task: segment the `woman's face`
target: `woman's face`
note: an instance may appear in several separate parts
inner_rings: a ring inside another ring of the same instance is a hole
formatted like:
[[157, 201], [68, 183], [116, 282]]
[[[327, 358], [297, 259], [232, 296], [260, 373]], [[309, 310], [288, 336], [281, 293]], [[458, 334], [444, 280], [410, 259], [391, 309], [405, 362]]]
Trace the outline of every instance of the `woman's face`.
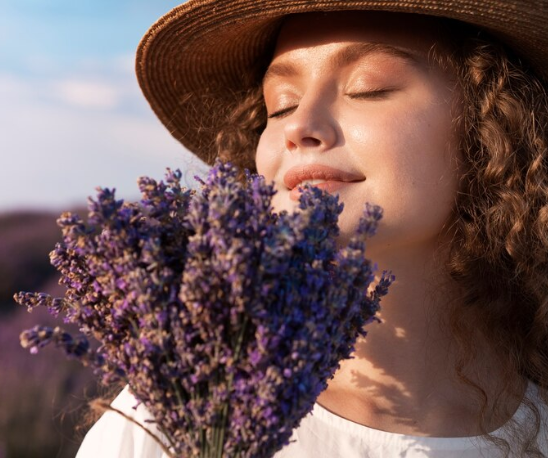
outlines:
[[416, 248], [436, 241], [451, 213], [455, 199], [458, 180], [457, 140], [452, 123], [459, 98], [451, 72], [442, 70], [428, 61], [428, 54], [434, 44], [440, 46], [433, 20], [414, 16], [383, 13], [337, 13], [296, 15], [286, 20], [280, 33], [273, 59], [264, 78], [263, 85], [268, 121], [259, 143], [256, 158], [258, 173], [275, 182], [278, 193], [273, 200], [276, 210], [293, 210], [297, 203], [298, 184], [310, 180], [319, 187], [339, 195], [345, 207], [339, 221], [343, 244], [354, 233], [367, 201], [384, 208], [384, 218], [370, 247], [375, 250]]

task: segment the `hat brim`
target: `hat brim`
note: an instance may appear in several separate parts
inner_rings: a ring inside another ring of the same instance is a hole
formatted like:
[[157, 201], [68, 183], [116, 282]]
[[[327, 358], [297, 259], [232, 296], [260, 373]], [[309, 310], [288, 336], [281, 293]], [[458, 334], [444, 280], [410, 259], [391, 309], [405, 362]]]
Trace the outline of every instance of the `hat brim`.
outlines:
[[221, 112], [232, 103], [237, 95], [257, 84], [266, 64], [265, 57], [272, 49], [282, 18], [290, 14], [355, 10], [365, 10], [420, 14], [456, 19], [487, 30], [515, 50], [517, 54], [526, 59], [543, 79], [548, 75], [548, 1], [434, 0], [316, 1], [312, 0], [190, 0], [167, 13], [152, 26], [139, 44], [136, 60], [136, 74], [143, 93], [158, 117], [176, 139], [207, 163], [212, 164], [215, 158], [214, 142], [220, 117], [211, 115], [212, 111]]

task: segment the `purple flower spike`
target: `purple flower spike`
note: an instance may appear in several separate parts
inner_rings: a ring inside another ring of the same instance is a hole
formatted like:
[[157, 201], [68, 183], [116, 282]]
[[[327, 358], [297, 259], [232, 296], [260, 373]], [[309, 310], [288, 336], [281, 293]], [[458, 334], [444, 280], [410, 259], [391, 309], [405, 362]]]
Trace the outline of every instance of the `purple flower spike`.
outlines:
[[[365, 256], [365, 239], [375, 233], [382, 209], [367, 205], [359, 227], [346, 248], [337, 248], [338, 218], [344, 208], [337, 198], [311, 186], [305, 186], [295, 213], [272, 211], [273, 184], [266, 184], [263, 177], [246, 172], [244, 183], [238, 181], [238, 172], [231, 164], [218, 161], [205, 179], [198, 179], [202, 187], [197, 193], [181, 187], [181, 172], [168, 170], [164, 182], [145, 177], [138, 180], [143, 199], [133, 203], [115, 199], [115, 190], [99, 189], [96, 199], [90, 199], [87, 222], [67, 212], [58, 221], [63, 237], [49, 256], [67, 290], [63, 299], [37, 293], [18, 293], [15, 300], [31, 309], [41, 305], [79, 327], [85, 335], [73, 337], [59, 328], [36, 327], [21, 334], [21, 343], [34, 352], [51, 343], [63, 349], [66, 354], [92, 366], [105, 384], [120, 379], [128, 383], [138, 400], [145, 405], [169, 443], [173, 456], [219, 456], [270, 457], [288, 443], [293, 430], [312, 407], [343, 359], [351, 356], [357, 337], [365, 334], [364, 326], [372, 320], [394, 277], [386, 272], [372, 289], [374, 266]], [[90, 345], [87, 339], [93, 339], [99, 345]]]

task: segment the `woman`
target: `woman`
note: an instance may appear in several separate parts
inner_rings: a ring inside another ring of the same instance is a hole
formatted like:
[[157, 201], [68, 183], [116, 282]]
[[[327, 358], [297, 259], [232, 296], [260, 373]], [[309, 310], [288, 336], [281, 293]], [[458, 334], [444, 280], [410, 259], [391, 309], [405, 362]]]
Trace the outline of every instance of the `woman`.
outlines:
[[[276, 183], [275, 209], [293, 209], [302, 183], [308, 182], [338, 194], [345, 207], [340, 219], [342, 245], [353, 232], [367, 200], [384, 208], [384, 219], [368, 249], [369, 256], [398, 278], [383, 303], [382, 324], [371, 327], [366, 341], [358, 342], [354, 359], [346, 360], [294, 434], [292, 443], [275, 456], [279, 457], [451, 457], [548, 456], [546, 392], [548, 385], [548, 283], [547, 276], [548, 230], [547, 97], [545, 89], [548, 72], [547, 2], [387, 2], [192, 1], [164, 16], [143, 39], [137, 55], [137, 73], [144, 92], [156, 113], [175, 137], [210, 164], [217, 155], [262, 174]], [[161, 449], [135, 425], [109, 412], [89, 432], [78, 456], [161, 457]], [[124, 391], [112, 405], [143, 421], [147, 414], [141, 408], [132, 414], [133, 398]]]

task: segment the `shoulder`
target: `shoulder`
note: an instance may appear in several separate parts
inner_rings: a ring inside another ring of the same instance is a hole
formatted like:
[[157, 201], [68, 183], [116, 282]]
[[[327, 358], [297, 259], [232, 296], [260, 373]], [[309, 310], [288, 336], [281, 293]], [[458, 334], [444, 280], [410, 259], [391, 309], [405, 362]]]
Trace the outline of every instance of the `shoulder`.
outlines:
[[523, 400], [511, 419], [503, 426], [491, 434], [492, 437], [503, 439], [508, 445], [511, 451], [510, 456], [514, 457], [531, 456], [548, 456], [548, 407], [546, 403], [546, 395], [541, 388], [532, 382], [529, 382]]
[[548, 399], [548, 393], [534, 383], [530, 382], [526, 394], [524, 401], [525, 406], [529, 414], [527, 419], [522, 422], [525, 424], [529, 424], [529, 430], [534, 432], [538, 429], [538, 433], [536, 439], [539, 449], [545, 456], [548, 456], [548, 407], [547, 403]]
[[93, 426], [86, 435], [77, 454], [76, 458], [95, 458], [99, 456], [103, 458], [164, 458], [161, 447], [140, 425], [157, 435], [158, 431], [152, 423], [148, 422], [152, 417], [143, 405], [139, 405], [136, 399], [126, 386], [111, 404], [113, 408], [119, 410], [136, 422], [131, 421], [115, 411], [107, 411]]

